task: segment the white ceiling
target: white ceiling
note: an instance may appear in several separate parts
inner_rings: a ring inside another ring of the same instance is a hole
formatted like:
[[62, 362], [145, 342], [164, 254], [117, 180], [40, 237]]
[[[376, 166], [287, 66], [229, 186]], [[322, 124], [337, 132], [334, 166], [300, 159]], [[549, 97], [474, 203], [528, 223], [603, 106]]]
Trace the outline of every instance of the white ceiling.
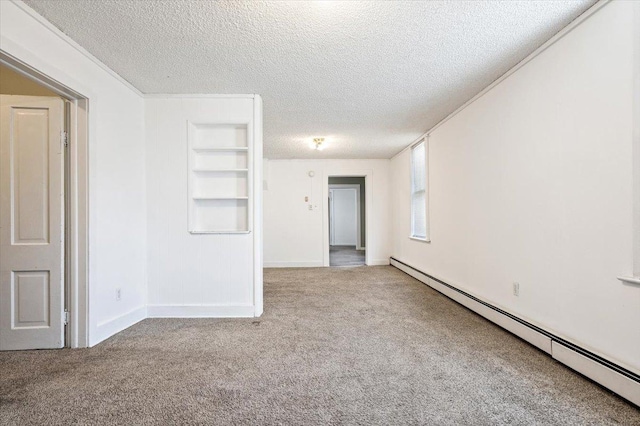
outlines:
[[[593, 4], [594, 0], [560, 1], [305, 1], [291, 2], [261, 1], [125, 1], [25, 0], [27, 4], [144, 93], [259, 93], [264, 99], [265, 157], [270, 158], [389, 158], [480, 91], [547, 40]], [[315, 136], [327, 137], [327, 148], [321, 152], [310, 150], [307, 143]]]

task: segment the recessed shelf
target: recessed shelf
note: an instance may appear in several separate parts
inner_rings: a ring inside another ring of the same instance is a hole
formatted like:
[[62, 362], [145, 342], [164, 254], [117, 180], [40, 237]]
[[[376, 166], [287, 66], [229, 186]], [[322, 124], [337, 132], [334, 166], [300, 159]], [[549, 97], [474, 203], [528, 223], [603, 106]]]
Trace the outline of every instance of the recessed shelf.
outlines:
[[252, 231], [244, 230], [229, 230], [213, 231], [209, 231], [191, 230], [190, 233], [195, 234], [248, 234]]
[[205, 197], [195, 196], [194, 195], [193, 200], [199, 201], [216, 200], [248, 200], [248, 197], [246, 196], [235, 197], [233, 196], [210, 197]]
[[192, 148], [196, 153], [213, 152], [237, 152], [248, 151], [248, 147], [211, 147], [205, 148], [196, 147]]
[[209, 169], [200, 168], [196, 169], [191, 169], [194, 171], [192, 172], [205, 173], [209, 172], [212, 173], [232, 173], [236, 172], [239, 173], [244, 172], [248, 172], [248, 169]]
[[252, 164], [251, 142], [248, 124], [202, 123], [188, 123], [189, 159], [189, 229], [191, 233], [206, 234], [238, 234], [249, 233], [251, 226], [252, 202], [251, 198], [250, 171]]

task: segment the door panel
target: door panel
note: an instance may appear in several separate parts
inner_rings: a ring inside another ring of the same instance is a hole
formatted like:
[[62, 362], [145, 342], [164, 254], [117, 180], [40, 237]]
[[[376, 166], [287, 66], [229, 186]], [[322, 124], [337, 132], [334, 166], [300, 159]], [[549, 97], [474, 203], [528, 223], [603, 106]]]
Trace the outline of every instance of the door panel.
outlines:
[[0, 350], [60, 348], [64, 346], [64, 325], [63, 321], [64, 299], [63, 262], [64, 258], [63, 235], [64, 208], [63, 197], [64, 149], [61, 137], [64, 126], [63, 102], [61, 98], [0, 95]]
[[40, 327], [50, 327], [49, 299], [50, 289], [49, 271], [12, 271], [12, 304], [11, 308], [13, 313], [12, 321], [14, 329]]
[[356, 195], [357, 193], [355, 189], [348, 189], [332, 189], [332, 198], [333, 240], [333, 245], [337, 245], [356, 246], [357, 232], [357, 212]]
[[333, 209], [333, 191], [331, 188], [329, 191], [328, 207], [329, 206], [328, 212], [329, 232], [329, 244], [331, 245], [335, 245], [334, 230], [334, 223], [333, 218], [334, 214]]
[[49, 184], [49, 130], [48, 126], [49, 116], [49, 110], [45, 108], [34, 108], [14, 107], [11, 111], [10, 125], [12, 125], [9, 150], [10, 154], [9, 173], [9, 179], [11, 183], [12, 227], [13, 245], [24, 244], [49, 244], [49, 238]]

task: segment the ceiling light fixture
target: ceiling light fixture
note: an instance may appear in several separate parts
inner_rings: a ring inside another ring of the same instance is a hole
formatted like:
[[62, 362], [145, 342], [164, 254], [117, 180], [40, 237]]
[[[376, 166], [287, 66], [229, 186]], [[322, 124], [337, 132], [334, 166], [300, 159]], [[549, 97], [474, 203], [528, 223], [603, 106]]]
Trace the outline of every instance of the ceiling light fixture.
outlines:
[[323, 150], [324, 146], [323, 145], [325, 139], [323, 138], [315, 138], [313, 139], [314, 149], [318, 151], [319, 151]]

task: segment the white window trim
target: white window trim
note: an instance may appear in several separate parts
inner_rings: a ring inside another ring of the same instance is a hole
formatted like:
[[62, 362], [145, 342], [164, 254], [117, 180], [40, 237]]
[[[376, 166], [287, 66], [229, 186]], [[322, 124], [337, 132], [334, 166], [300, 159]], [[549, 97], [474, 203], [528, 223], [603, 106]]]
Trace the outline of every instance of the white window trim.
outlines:
[[[416, 241], [427, 243], [431, 242], [430, 234], [429, 207], [429, 135], [426, 136], [411, 146], [410, 151], [410, 205], [411, 203], [410, 212], [410, 232], [409, 239]], [[413, 187], [413, 148], [422, 143], [424, 143], [425, 159], [425, 178], [426, 180], [424, 189], [425, 195], [425, 224], [426, 236], [424, 237], [414, 235], [413, 230], [413, 194], [414, 196]]]
[[[633, 124], [632, 149], [632, 208], [633, 214], [632, 237], [632, 270], [619, 275], [617, 279], [628, 285], [640, 285], [640, 119], [639, 115], [640, 111], [640, 78], [634, 78], [633, 115], [634, 119]], [[640, 43], [636, 40], [640, 33], [640, 5], [635, 4], [635, 16], [636, 24], [634, 51], [634, 72], [636, 76], [640, 76]]]
[[430, 239], [422, 238], [421, 237], [409, 236], [409, 239], [420, 242], [426, 243], [430, 243], [431, 241]]

